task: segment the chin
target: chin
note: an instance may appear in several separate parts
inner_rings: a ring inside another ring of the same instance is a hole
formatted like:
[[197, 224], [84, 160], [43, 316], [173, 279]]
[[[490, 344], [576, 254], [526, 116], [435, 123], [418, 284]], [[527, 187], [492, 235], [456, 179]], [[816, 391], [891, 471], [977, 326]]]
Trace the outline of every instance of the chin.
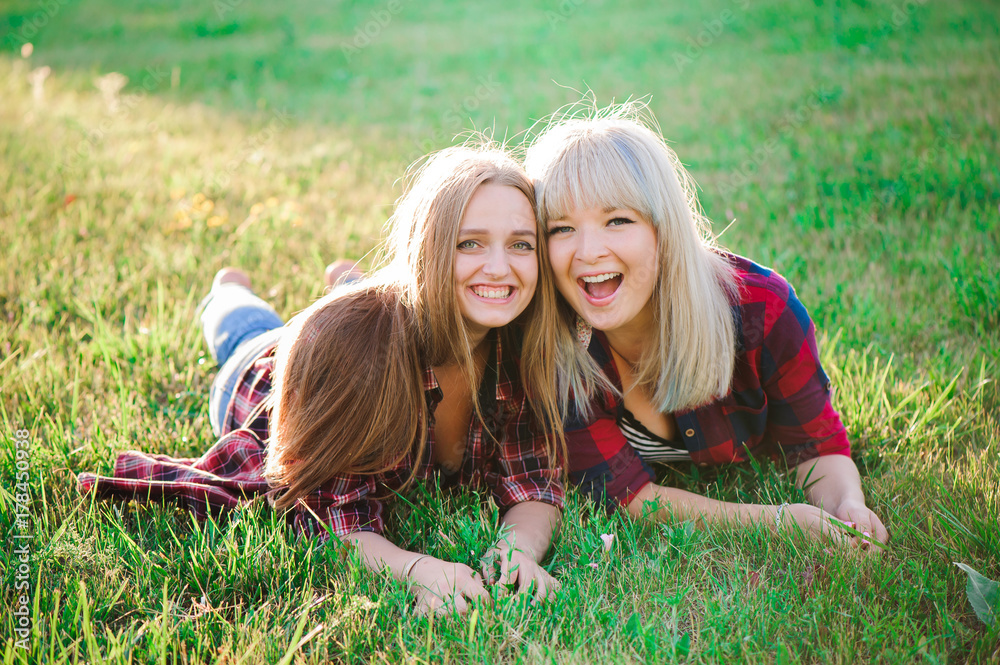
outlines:
[[586, 311], [579, 315], [593, 328], [602, 331], [613, 330], [625, 324], [619, 316], [607, 313], [601, 313], [597, 314]]
[[468, 321], [471, 325], [490, 329], [503, 327], [511, 323], [516, 317], [498, 317], [493, 316], [489, 317], [479, 317], [469, 318]]

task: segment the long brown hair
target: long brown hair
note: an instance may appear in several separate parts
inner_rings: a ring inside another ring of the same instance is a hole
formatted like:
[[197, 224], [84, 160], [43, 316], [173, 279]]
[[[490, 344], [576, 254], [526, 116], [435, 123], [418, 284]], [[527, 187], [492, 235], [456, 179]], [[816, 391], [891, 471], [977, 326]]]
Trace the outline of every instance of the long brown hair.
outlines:
[[[411, 480], [426, 452], [429, 415], [423, 389], [423, 370], [428, 365], [459, 364], [475, 398], [478, 394], [471, 338], [457, 302], [454, 286], [455, 249], [462, 218], [476, 189], [485, 183], [516, 187], [534, 207], [534, 190], [521, 166], [495, 144], [451, 148], [435, 154], [414, 171], [389, 223], [389, 239], [383, 249], [380, 268], [359, 284], [323, 298], [295, 317], [277, 349], [272, 396], [271, 432], [265, 474], [273, 483], [290, 488], [276, 503], [279, 508], [288, 507], [339, 473], [375, 474], [394, 467], [413, 454]], [[555, 342], [556, 295], [539, 229], [539, 278], [533, 300], [513, 325], [523, 329], [520, 377], [538, 427], [545, 432], [550, 461], [554, 465], [565, 446], [561, 424], [566, 399], [565, 382], [557, 379], [556, 364], [560, 359]], [[474, 401], [475, 417], [482, 418], [478, 401]]]

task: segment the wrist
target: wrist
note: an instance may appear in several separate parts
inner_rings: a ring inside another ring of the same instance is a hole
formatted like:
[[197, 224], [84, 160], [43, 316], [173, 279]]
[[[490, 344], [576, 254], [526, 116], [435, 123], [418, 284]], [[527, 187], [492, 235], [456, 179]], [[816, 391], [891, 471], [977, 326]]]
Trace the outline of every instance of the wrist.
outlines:
[[864, 497], [859, 498], [853, 497], [847, 497], [840, 501], [840, 503], [825, 510], [838, 517], [842, 518], [849, 514], [863, 510], [867, 510], [867, 506]]
[[416, 583], [418, 576], [419, 578], [418, 570], [428, 564], [430, 560], [435, 559], [431, 555], [425, 554], [416, 554], [406, 562], [400, 572], [398, 579], [405, 583]]
[[735, 521], [745, 526], [760, 524], [773, 527], [778, 505], [760, 504], [735, 504], [737, 507], [735, 513], [736, 520]]

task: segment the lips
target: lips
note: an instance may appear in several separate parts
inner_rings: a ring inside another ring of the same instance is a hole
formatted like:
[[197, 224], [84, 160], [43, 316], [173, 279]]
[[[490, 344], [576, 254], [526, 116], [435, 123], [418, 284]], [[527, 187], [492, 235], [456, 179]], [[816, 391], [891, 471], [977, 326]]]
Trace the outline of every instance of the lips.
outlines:
[[593, 300], [602, 300], [614, 295], [622, 284], [622, 274], [617, 272], [606, 272], [592, 275], [585, 275], [578, 278], [577, 282], [581, 289]]

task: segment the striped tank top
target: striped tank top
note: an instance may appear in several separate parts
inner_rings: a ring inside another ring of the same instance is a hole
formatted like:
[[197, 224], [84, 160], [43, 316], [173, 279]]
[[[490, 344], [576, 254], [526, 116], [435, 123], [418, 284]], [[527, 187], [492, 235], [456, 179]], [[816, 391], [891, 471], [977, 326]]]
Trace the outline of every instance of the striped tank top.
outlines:
[[654, 462], [691, 461], [690, 454], [682, 442], [665, 439], [653, 433], [635, 418], [629, 410], [624, 409], [624, 415], [617, 423], [625, 438], [647, 463]]

